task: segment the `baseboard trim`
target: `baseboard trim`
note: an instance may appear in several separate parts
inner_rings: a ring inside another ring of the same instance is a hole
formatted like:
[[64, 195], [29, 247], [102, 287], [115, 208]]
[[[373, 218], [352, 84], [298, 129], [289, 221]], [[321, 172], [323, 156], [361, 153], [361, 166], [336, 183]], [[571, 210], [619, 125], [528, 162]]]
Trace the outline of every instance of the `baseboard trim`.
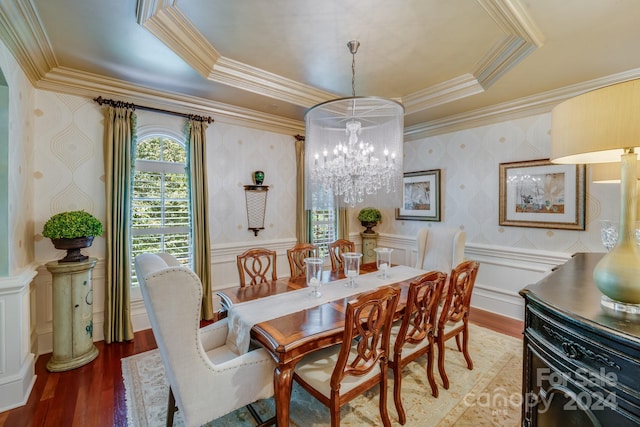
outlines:
[[523, 321], [478, 308], [472, 307], [469, 317], [470, 321], [480, 326], [517, 338], [522, 338], [524, 326]]

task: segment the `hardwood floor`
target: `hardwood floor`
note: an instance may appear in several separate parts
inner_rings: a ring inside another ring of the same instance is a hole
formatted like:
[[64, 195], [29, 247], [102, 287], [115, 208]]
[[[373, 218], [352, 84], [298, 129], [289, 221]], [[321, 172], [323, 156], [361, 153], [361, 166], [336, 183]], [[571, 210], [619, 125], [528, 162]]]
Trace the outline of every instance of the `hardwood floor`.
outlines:
[[[46, 370], [46, 364], [51, 354], [40, 355], [36, 362], [36, 382], [26, 405], [0, 414], [0, 427], [52, 426], [61, 427], [72, 426], [93, 427], [110, 426], [127, 427], [125, 393], [121, 369], [121, 358], [156, 348], [155, 340], [150, 329], [135, 333], [133, 342], [105, 345], [104, 341], [96, 342], [99, 353], [98, 358], [85, 366], [62, 373], [51, 373]], [[522, 322], [500, 316], [482, 310], [472, 309], [471, 319], [475, 324], [522, 339]]]

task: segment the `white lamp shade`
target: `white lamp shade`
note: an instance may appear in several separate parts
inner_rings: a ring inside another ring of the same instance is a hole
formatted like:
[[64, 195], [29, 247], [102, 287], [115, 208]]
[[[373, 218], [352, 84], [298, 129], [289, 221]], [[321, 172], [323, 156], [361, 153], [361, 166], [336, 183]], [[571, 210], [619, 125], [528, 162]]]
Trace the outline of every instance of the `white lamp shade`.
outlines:
[[619, 162], [625, 148], [635, 148], [637, 153], [640, 146], [640, 79], [637, 79], [605, 87], [583, 94], [557, 105], [552, 111], [551, 142], [551, 161], [555, 163], [571, 164], [594, 163]]

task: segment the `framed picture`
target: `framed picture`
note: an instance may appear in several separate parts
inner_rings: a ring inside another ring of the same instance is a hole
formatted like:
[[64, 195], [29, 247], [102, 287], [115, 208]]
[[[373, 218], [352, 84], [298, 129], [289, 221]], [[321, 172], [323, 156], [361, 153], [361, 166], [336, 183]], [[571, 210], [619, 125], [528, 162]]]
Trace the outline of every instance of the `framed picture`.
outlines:
[[402, 219], [432, 221], [440, 221], [440, 169], [433, 170], [405, 173], [403, 179], [402, 207], [396, 210], [396, 219]]
[[499, 164], [499, 225], [512, 226], [581, 230], [585, 230], [585, 165], [570, 165], [554, 164], [547, 160], [522, 161]]

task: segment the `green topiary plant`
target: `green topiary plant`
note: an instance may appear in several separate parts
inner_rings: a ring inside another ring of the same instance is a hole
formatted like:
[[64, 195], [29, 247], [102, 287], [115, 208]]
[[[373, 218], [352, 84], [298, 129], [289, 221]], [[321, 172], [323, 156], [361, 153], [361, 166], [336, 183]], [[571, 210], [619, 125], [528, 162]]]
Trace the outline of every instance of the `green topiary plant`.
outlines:
[[82, 210], [80, 211], [69, 211], [56, 214], [51, 217], [44, 225], [42, 235], [45, 237], [53, 239], [69, 239], [81, 237], [98, 236], [102, 235], [103, 231], [102, 223], [94, 216]]
[[370, 207], [366, 207], [361, 209], [358, 215], [357, 219], [361, 222], [380, 222], [382, 218], [381, 212], [378, 209]]

